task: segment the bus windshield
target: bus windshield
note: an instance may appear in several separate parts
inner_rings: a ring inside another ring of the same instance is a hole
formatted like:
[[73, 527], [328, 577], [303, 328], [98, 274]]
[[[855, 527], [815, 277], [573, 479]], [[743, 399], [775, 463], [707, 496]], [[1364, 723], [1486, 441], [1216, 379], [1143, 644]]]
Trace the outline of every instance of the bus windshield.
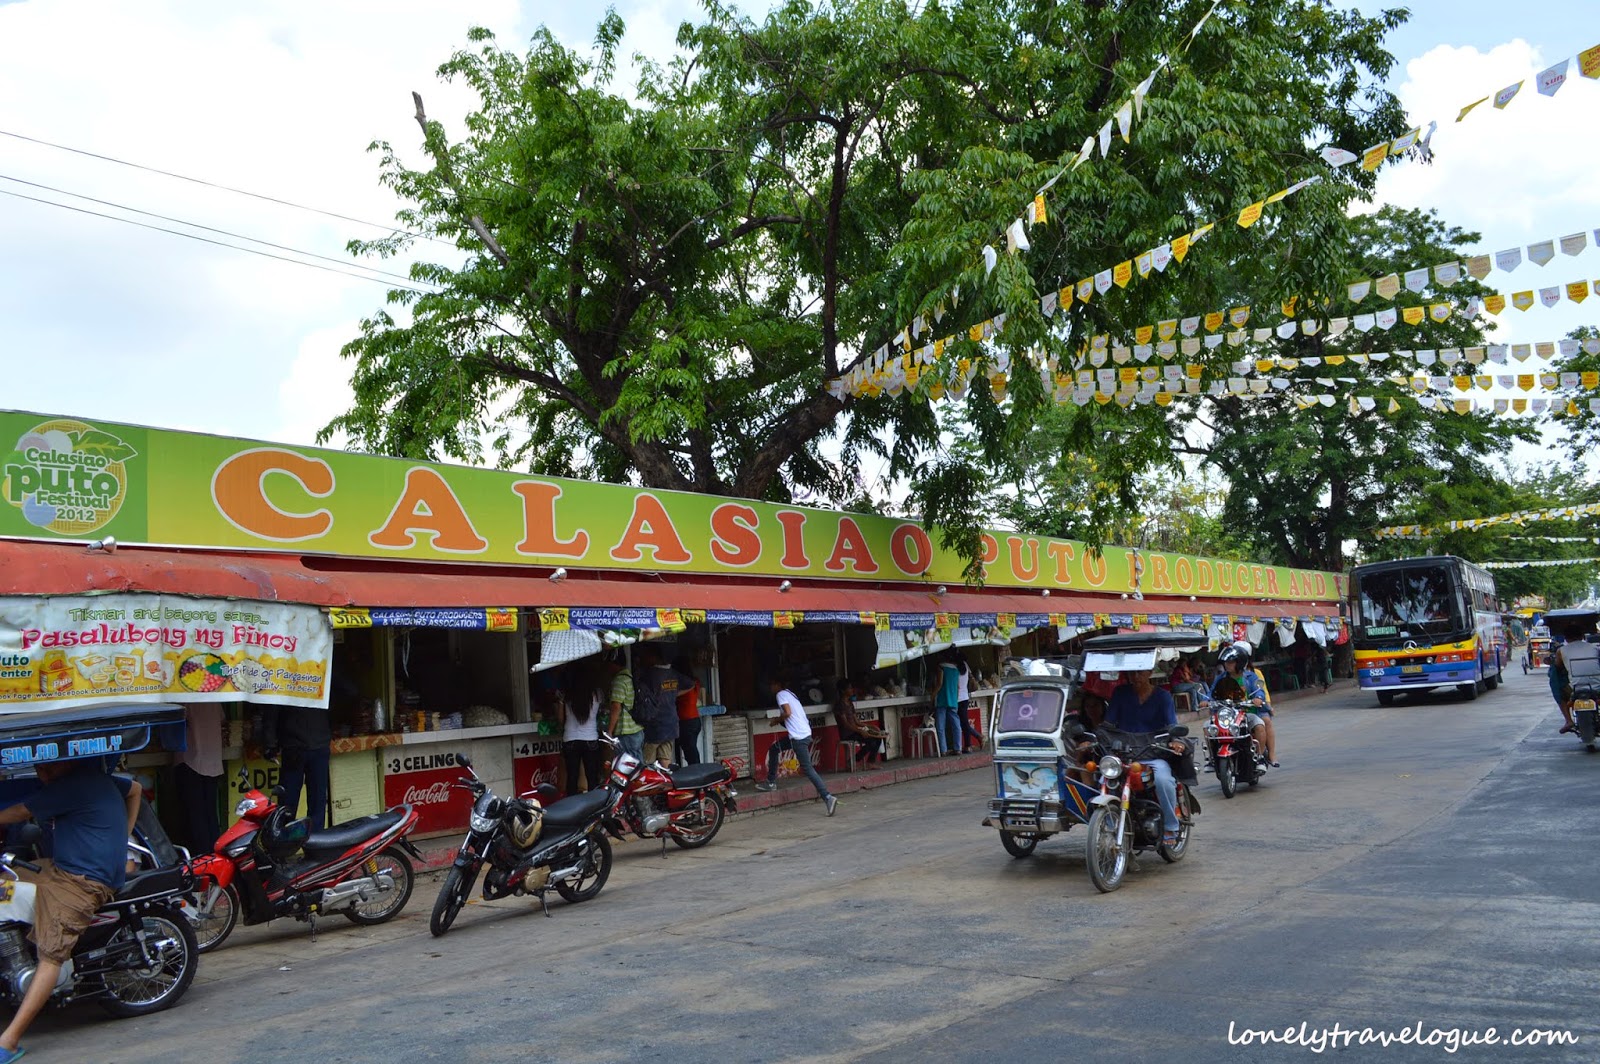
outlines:
[[1357, 605], [1362, 636], [1372, 639], [1425, 635], [1436, 638], [1470, 629], [1452, 571], [1445, 566], [1429, 565], [1362, 573], [1359, 578]]

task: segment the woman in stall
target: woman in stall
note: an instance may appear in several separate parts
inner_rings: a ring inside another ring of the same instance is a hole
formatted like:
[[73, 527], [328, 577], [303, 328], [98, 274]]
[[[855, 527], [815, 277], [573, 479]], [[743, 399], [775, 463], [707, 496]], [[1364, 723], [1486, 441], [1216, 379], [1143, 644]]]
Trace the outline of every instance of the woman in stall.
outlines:
[[561, 703], [563, 715], [562, 752], [565, 770], [566, 795], [579, 794], [579, 769], [581, 765], [586, 788], [593, 789], [600, 786], [603, 748], [598, 735], [598, 728], [604, 697], [601, 680], [593, 668], [575, 671], [573, 684], [565, 692]]

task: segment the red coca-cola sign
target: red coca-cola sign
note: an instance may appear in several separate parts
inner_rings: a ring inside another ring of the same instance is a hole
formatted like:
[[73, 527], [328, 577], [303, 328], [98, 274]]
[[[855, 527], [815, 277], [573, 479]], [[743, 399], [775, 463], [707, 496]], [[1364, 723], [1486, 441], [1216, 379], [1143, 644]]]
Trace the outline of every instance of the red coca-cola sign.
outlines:
[[392, 806], [404, 803], [414, 806], [419, 816], [417, 833], [466, 831], [472, 800], [470, 792], [451, 785], [467, 773], [457, 766], [430, 770], [386, 774], [384, 780], [384, 797], [386, 805]]

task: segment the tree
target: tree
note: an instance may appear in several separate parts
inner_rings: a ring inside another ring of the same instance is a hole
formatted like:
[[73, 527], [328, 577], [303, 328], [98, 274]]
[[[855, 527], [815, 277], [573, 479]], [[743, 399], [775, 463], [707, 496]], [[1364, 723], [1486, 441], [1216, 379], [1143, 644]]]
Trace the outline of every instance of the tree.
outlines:
[[[704, 21], [680, 29], [681, 60], [646, 70], [633, 103], [610, 88], [621, 20], [602, 21], [594, 58], [580, 57], [540, 30], [525, 56], [501, 48], [482, 29], [440, 72], [469, 83], [480, 103], [455, 138], [414, 103], [427, 161], [415, 169], [382, 141], [383, 180], [411, 204], [400, 216], [410, 230], [455, 243], [467, 261], [413, 269], [439, 293], [391, 292], [402, 314], [374, 313], [344, 352], [354, 363], [355, 407], [329, 426], [376, 450], [417, 457], [479, 458], [482, 437], [496, 460], [545, 472], [635, 478], [646, 485], [781, 499], [800, 487], [837, 500], [854, 492], [859, 459], [885, 453], [911, 477], [924, 517], [948, 527], [953, 544], [974, 556], [984, 469], [1022, 441], [1053, 400], [1023, 373], [1007, 404], [972, 388], [966, 406], [975, 450], [946, 454], [926, 394], [841, 402], [824, 388], [917, 316], [964, 336], [965, 325], [1005, 311], [1011, 322], [995, 345], [952, 344], [941, 373], [963, 358], [1069, 356], [1085, 334], [1144, 317], [1163, 303], [1202, 301], [1259, 282], [1266, 297], [1328, 267], [1317, 233], [1339, 227], [1351, 198], [1369, 193], [1373, 177], [1354, 166], [1330, 173], [1314, 153], [1319, 144], [1365, 145], [1402, 132], [1401, 108], [1380, 84], [1394, 62], [1381, 43], [1403, 11], [1368, 18], [1323, 0], [1271, 0], [1220, 7], [1191, 44], [1182, 40], [1210, 0], [1062, 5], [1049, 0], [789, 1], [759, 22], [709, 1]], [[1291, 178], [1326, 177], [1251, 234], [1227, 225], [1159, 285], [1142, 285], [1046, 319], [1037, 295], [1242, 206]], [[985, 273], [980, 254], [1164, 55], [1168, 60], [1129, 145], [1066, 175], [1050, 192], [1054, 224], [1035, 229], [1034, 250]], [[1137, 475], [1165, 458], [1172, 430], [1159, 411], [1088, 411], [1069, 419], [1068, 444], [1102, 458], [1110, 494], [1131, 507]], [[391, 254], [409, 236], [355, 246], [356, 251]]]

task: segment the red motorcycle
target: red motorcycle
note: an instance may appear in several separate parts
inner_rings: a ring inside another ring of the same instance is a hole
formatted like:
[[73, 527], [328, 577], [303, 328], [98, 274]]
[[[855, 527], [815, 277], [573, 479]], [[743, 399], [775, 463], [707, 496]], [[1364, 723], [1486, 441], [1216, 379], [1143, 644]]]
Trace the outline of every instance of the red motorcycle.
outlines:
[[605, 819], [606, 829], [619, 840], [629, 829], [641, 837], [661, 838], [664, 857], [667, 838], [684, 849], [701, 848], [717, 836], [728, 812], [737, 812], [736, 792], [730, 785], [735, 773], [725, 760], [670, 769], [658, 762], [646, 766], [640, 759], [622, 750], [615, 740], [605, 736], [614, 753], [609, 780], [617, 797]]
[[[316, 916], [336, 911], [358, 925], [377, 925], [392, 919], [406, 906], [413, 889], [413, 867], [406, 855], [419, 861], [423, 858], [406, 837], [415, 830], [420, 815], [408, 803], [311, 834], [308, 819], [292, 820], [292, 812], [279, 804], [284, 788], [274, 787], [271, 798], [252, 787], [234, 810], [238, 819], [218, 840], [214, 852], [193, 859], [189, 865], [196, 882], [191, 900], [199, 952], [205, 953], [223, 944], [242, 916], [248, 926], [287, 916], [310, 921], [314, 938]], [[249, 779], [245, 770], [240, 769], [241, 782]]]

